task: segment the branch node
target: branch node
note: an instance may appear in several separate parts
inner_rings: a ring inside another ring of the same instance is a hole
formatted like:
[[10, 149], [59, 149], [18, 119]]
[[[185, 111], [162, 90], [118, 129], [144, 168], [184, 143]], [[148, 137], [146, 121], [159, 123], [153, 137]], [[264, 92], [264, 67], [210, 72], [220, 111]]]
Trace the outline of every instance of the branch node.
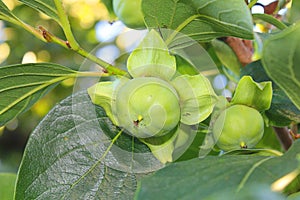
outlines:
[[66, 46], [70, 49], [72, 49], [71, 45], [70, 45], [69, 41], [65, 41]]
[[50, 43], [50, 42], [54, 41], [52, 39], [53, 37], [54, 36], [43, 27], [42, 26], [38, 26], [38, 29], [41, 33], [43, 37], [46, 41]]

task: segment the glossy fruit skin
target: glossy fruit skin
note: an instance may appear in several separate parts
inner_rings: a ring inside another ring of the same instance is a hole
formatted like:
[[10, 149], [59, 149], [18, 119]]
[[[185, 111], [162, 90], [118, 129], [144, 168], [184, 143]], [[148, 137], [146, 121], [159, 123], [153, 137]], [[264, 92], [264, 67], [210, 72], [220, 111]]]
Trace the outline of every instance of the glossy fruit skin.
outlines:
[[168, 83], [158, 78], [152, 77], [140, 77], [131, 80], [118, 89], [116, 98], [115, 111], [119, 126], [123, 127], [133, 135], [139, 138], [145, 138], [155, 136], [155, 137], [165, 135], [175, 128], [179, 122], [180, 118], [180, 111], [179, 98], [175, 89]]
[[144, 19], [141, 6], [141, 1], [143, 0], [113, 0], [113, 8], [116, 15], [127, 27], [134, 29], [144, 29], [145, 27]]
[[215, 122], [213, 129], [213, 135], [217, 145], [221, 150], [227, 151], [253, 147], [260, 141], [263, 136], [264, 130], [264, 121], [260, 113], [256, 109], [243, 105], [233, 105], [225, 110], [220, 114]]

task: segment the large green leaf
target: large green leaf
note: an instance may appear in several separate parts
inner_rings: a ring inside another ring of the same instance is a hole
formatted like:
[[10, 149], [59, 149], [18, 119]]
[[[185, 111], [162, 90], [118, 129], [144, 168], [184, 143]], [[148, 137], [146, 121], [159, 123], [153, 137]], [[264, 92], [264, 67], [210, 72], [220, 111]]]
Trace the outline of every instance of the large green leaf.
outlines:
[[209, 195], [203, 199], [200, 200], [264, 200], [268, 199], [277, 200], [285, 200], [286, 198], [282, 195], [278, 193], [271, 191], [270, 187], [268, 185], [256, 184], [251, 184], [239, 192], [235, 194], [235, 188], [227, 188], [222, 191], [214, 192]]
[[5, 200], [13, 200], [16, 177], [16, 174], [1, 173], [0, 176], [0, 199]]
[[4, 125], [7, 122], [16, 117], [16, 116], [30, 108], [33, 104], [43, 96], [54, 86], [61, 81], [67, 78], [75, 76], [77, 72], [74, 71], [62, 66], [54, 64], [46, 63], [37, 63], [35, 64], [22, 64], [6, 66], [0, 67], [0, 126]]
[[136, 186], [137, 176], [157, 169], [162, 166], [149, 151], [148, 147], [131, 136], [123, 133], [116, 139], [115, 143], [111, 146], [112, 139], [119, 135], [120, 130], [113, 125], [102, 108], [94, 105], [85, 90], [65, 99], [50, 111], [43, 121], [39, 124], [30, 137], [28, 142], [18, 174], [16, 190], [16, 199], [124, 199], [132, 199]]
[[58, 15], [54, 1], [55, 0], [20, 0], [18, 1], [22, 2], [27, 5], [47, 15], [58, 22], [59, 24], [60, 22], [59, 17]]
[[167, 0], [163, 1], [157, 0], [148, 0], [146, 1], [142, 1], [142, 8], [145, 18], [146, 26], [153, 28], [165, 28], [179, 31], [199, 41], [208, 41], [218, 37], [233, 36], [251, 40], [253, 37], [251, 14], [244, 1], [240, 0], [239, 1], [233, 0], [222, 1], [208, 0]]
[[296, 22], [296, 21], [300, 20], [300, 1], [294, 0], [292, 2], [292, 4], [290, 18], [289, 20], [292, 22]]
[[[292, 121], [299, 123], [300, 121], [300, 110], [295, 106], [284, 92], [283, 90], [278, 87], [275, 83], [272, 83], [273, 95], [270, 109], [265, 112], [269, 120], [269, 124], [273, 126], [278, 126], [280, 127], [289, 125]], [[241, 72], [241, 76], [248, 75], [250, 75], [256, 82], [271, 81], [263, 67], [260, 60], [258, 60], [244, 67]]]
[[293, 25], [279, 33], [272, 36], [268, 38], [265, 42], [263, 49], [262, 62], [265, 69], [268, 75], [287, 95], [296, 106], [300, 110], [300, 64], [299, 66], [300, 60], [300, 23]]
[[[145, 178], [140, 182], [136, 195], [137, 199], [204, 199], [216, 193], [222, 192], [227, 189], [233, 189], [230, 194], [232, 199], [234, 199], [234, 194], [238, 195], [248, 188], [250, 186], [254, 184], [256, 185], [260, 184], [269, 185], [283, 176], [298, 168], [299, 163], [296, 157], [300, 154], [300, 141], [296, 141], [287, 153], [280, 157], [274, 157], [241, 155], [209, 156], [202, 159], [197, 158], [187, 161], [172, 164], [156, 172], [152, 175]], [[250, 192], [255, 193], [256, 189]]]

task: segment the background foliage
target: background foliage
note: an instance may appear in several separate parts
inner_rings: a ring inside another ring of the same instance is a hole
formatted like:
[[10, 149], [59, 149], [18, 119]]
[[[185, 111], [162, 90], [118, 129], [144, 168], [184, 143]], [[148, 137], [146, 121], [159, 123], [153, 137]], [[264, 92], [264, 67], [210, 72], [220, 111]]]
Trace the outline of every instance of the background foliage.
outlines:
[[[0, 21], [0, 60], [1, 66], [20, 63], [25, 59], [29, 59], [27, 61], [49, 62], [58, 63], [65, 66], [69, 66], [74, 69], [78, 69], [83, 62], [84, 58], [54, 44], [48, 44], [36, 39], [33, 35], [5, 21]], [[18, 168], [24, 147], [28, 136], [47, 112], [58, 102], [67, 96], [72, 93], [73, 80], [68, 80], [59, 85], [36, 104], [30, 110], [0, 129], [0, 172], [15, 172]], [[105, 5], [99, 1], [69, 1], [65, 1], [72, 25], [77, 38], [84, 47], [91, 50], [100, 42], [97, 38], [95, 26], [98, 22], [105, 21], [108, 25], [109, 15]], [[58, 36], [63, 37], [63, 34], [57, 23], [48, 17], [25, 5], [15, 0], [2, 1], [19, 17], [29, 24], [36, 26], [41, 25], [47, 28], [49, 31]]]

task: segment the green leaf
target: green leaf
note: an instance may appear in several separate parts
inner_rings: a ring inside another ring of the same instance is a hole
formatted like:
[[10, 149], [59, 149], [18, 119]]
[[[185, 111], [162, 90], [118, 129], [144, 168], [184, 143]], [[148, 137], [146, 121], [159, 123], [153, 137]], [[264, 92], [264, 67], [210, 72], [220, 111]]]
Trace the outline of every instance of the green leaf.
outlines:
[[147, 146], [127, 134], [123, 133], [118, 137], [113, 146], [111, 138], [115, 138], [120, 133], [120, 129], [113, 125], [102, 108], [93, 104], [85, 90], [67, 98], [53, 108], [33, 132], [30, 137], [19, 169], [16, 190], [16, 199], [132, 199], [136, 186], [137, 177], [162, 167], [161, 163], [153, 157]]
[[292, 23], [297, 21], [300, 20], [300, 1], [295, 0], [293, 1], [292, 2], [291, 12], [290, 16], [289, 21], [292, 22]]
[[252, 14], [252, 15], [254, 18], [262, 20], [272, 25], [273, 25], [279, 29], [282, 30], [288, 27], [283, 23], [274, 17], [268, 14]]
[[18, 0], [21, 2], [47, 15], [56, 21], [60, 24], [59, 16], [58, 15], [54, 1], [55, 0]]
[[177, 69], [175, 70], [177, 71], [179, 75], [185, 75], [183, 74], [191, 75], [195, 75], [199, 74], [199, 70], [193, 65], [188, 61], [182, 57], [178, 55], [175, 55], [176, 61], [176, 65]]
[[231, 104], [241, 104], [256, 108], [259, 111], [264, 111], [269, 109], [271, 105], [272, 97], [272, 84], [270, 81], [266, 82], [257, 83], [253, 80], [251, 76], [245, 76], [243, 77], [242, 77], [237, 86], [234, 95], [232, 99]]
[[17, 178], [16, 174], [0, 173], [0, 199], [7, 200], [13, 200], [15, 186], [16, 176]]
[[272, 103], [270, 109], [266, 111], [266, 114], [269, 120], [269, 124], [274, 126], [281, 127], [290, 125], [291, 121], [292, 122], [300, 123], [300, 111], [290, 100], [284, 92], [284, 91], [277, 86], [275, 86], [273, 90], [273, 98]]
[[[171, 162], [175, 160], [172, 155], [174, 151], [175, 148], [174, 143], [175, 140], [178, 136], [179, 131], [177, 129], [174, 134], [174, 129], [167, 134], [160, 137], [155, 137], [145, 138], [139, 139], [148, 146], [155, 157], [163, 163]], [[185, 133], [183, 132], [182, 132], [183, 134]]]
[[233, 50], [225, 43], [221, 41], [217, 40], [213, 40], [212, 43], [214, 49], [217, 56], [224, 66], [230, 70], [236, 75], [239, 76], [240, 74], [240, 70], [242, 66]]
[[250, 12], [247, 6], [244, 1], [240, 0], [239, 1], [235, 0], [220, 1], [212, 0], [192, 0], [195, 7], [197, 8], [198, 14], [200, 14], [198, 25], [200, 27], [201, 24], [210, 25], [217, 36], [218, 35], [222, 35], [233, 36], [242, 38], [247, 39], [253, 39], [253, 25]]
[[20, 23], [20, 21], [7, 7], [1, 0], [0, 3], [0, 19], [11, 22], [11, 23], [18, 24]]
[[230, 1], [200, 0], [167, 0], [165, 1], [155, 0], [142, 1], [142, 8], [145, 18], [146, 26], [153, 28], [165, 28], [175, 30], [193, 38], [194, 39], [200, 41], [208, 41], [218, 37], [231, 36], [240, 37], [246, 39], [253, 39], [252, 21], [251, 14], [244, 1], [228, 0]]
[[243, 195], [243, 191], [254, 185], [269, 185], [283, 176], [298, 168], [298, 161], [296, 158], [300, 153], [300, 141], [296, 141], [287, 153], [282, 156], [278, 157], [254, 156], [246, 155], [210, 156], [200, 159], [199, 158], [172, 164], [143, 179], [139, 184], [136, 194], [136, 199], [141, 199], [145, 200], [152, 199], [204, 199], [212, 195], [227, 189], [232, 189], [231, 198], [226, 199], [234, 199], [234, 194], [238, 195]]
[[169, 80], [172, 78], [176, 71], [176, 61], [174, 56], [169, 53], [167, 46], [159, 34], [159, 33], [152, 29], [144, 38], [137, 48], [133, 50], [128, 59], [127, 63], [127, 67], [130, 74], [134, 78], [143, 76], [147, 76], [160, 77], [164, 79]]
[[299, 110], [300, 108], [300, 68], [298, 63], [300, 62], [300, 38], [298, 37], [300, 34], [300, 23], [293, 25], [281, 32], [268, 38], [265, 42], [263, 50], [262, 62], [265, 69], [269, 77], [283, 90]]
[[292, 195], [288, 196], [287, 200], [298, 200], [300, 197], [300, 192], [296, 192], [298, 193], [290, 194]]
[[[300, 122], [300, 110], [295, 106], [284, 92], [283, 90], [278, 87], [275, 83], [272, 83], [273, 95], [270, 109], [265, 112], [265, 113], [269, 120], [270, 125], [279, 127], [288, 126], [292, 121], [296, 122]], [[247, 75], [250, 75], [256, 82], [271, 81], [271, 80], [266, 73], [264, 69], [260, 60], [253, 62], [243, 68], [242, 67], [241, 76]]]
[[196, 130], [193, 129], [193, 127], [186, 125], [181, 123], [176, 127], [174, 131], [172, 131], [166, 135], [160, 137], [156, 137], [141, 139], [151, 150], [151, 151], [155, 157], [163, 163], [172, 162], [176, 161], [190, 146], [192, 143], [196, 135]]
[[216, 102], [216, 95], [208, 79], [202, 75], [198, 74], [193, 76], [189, 75], [182, 75], [177, 77], [171, 82], [174, 87], [179, 94], [181, 110], [181, 122], [188, 125], [194, 125], [206, 119], [212, 112], [214, 106]]
[[142, 10], [144, 14], [144, 16], [145, 22], [148, 27], [155, 28], [157, 27], [162, 28], [170, 29], [174, 30], [187, 19], [191, 16], [195, 15], [196, 14], [196, 10], [192, 7], [192, 4], [190, 0], [182, 1], [184, 0], [167, 0], [163, 1], [157, 0], [149, 0], [145, 1], [146, 0], [142, 1]]
[[[240, 200], [244, 199], [249, 200], [264, 200], [268, 199], [277, 200], [285, 200], [286, 198], [282, 195], [278, 193], [271, 191], [270, 187], [268, 185], [258, 184], [253, 183], [242, 190], [236, 194], [235, 193], [235, 189], [233, 188], [228, 188], [221, 191], [216, 192], [212, 192], [212, 194], [202, 200], [232, 200], [232, 199], [236, 200]], [[234, 198], [233, 199], [233, 193], [234, 194]]]
[[33, 64], [22, 64], [6, 66], [0, 67], [0, 94], [2, 98], [0, 98], [0, 127], [6, 123], [28, 109], [38, 100], [43, 96], [59, 82], [68, 78], [76, 76], [76, 72], [65, 67], [59, 65], [48, 63], [37, 63]]

